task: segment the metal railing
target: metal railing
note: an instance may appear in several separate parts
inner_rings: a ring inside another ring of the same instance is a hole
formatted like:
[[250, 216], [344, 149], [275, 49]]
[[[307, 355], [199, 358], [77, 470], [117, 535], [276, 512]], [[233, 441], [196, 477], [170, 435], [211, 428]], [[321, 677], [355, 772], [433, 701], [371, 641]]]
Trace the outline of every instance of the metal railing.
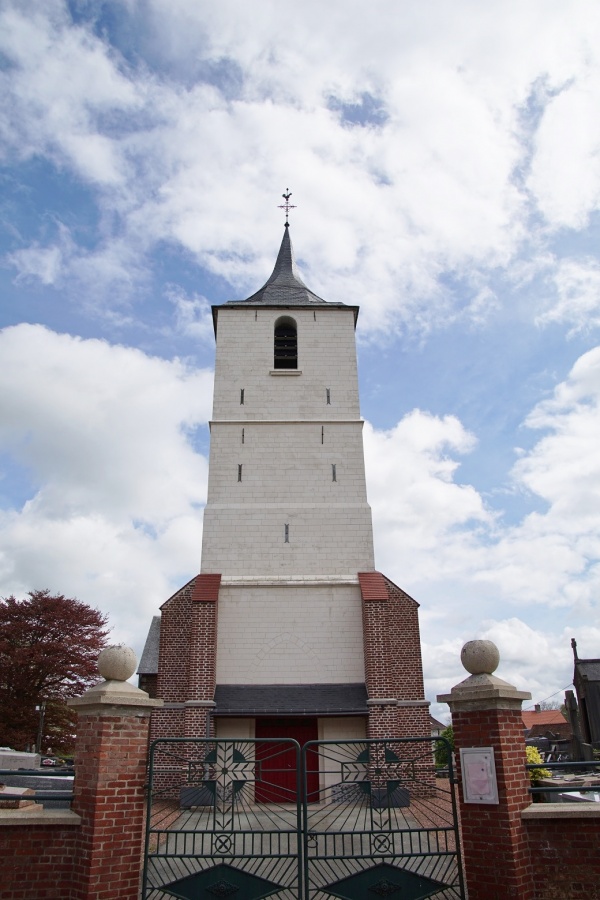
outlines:
[[5, 795], [5, 799], [15, 799], [31, 800], [42, 803], [45, 808], [69, 808], [73, 799], [73, 790], [63, 790], [50, 788], [47, 784], [38, 788], [32, 779], [47, 779], [74, 778], [74, 769], [70, 767], [62, 767], [58, 769], [45, 770], [35, 769], [0, 769], [0, 781], [8, 787], [28, 787], [36, 793], [19, 796], [15, 795]]
[[[549, 802], [600, 802], [600, 760], [579, 762], [575, 761], [547, 762], [526, 764], [525, 768], [529, 772], [536, 771], [542, 773], [532, 784], [529, 789], [533, 799], [540, 799]], [[590, 796], [573, 796], [577, 794]]]

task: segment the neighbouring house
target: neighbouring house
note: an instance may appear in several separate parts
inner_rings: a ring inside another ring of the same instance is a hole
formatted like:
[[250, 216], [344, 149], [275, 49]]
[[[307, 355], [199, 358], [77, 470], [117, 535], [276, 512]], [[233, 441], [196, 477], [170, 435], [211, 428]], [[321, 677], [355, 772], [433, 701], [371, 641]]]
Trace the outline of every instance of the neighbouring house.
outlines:
[[438, 720], [430, 714], [429, 718], [430, 722], [431, 737], [439, 737], [442, 733], [448, 726]]
[[543, 709], [537, 704], [534, 710], [522, 711], [522, 717], [525, 730], [525, 740], [541, 737], [556, 741], [571, 740], [572, 736], [572, 730], [570, 724], [560, 710], [554, 709]]
[[576, 691], [582, 740], [588, 744], [597, 745], [600, 749], [600, 659], [579, 659], [577, 652], [577, 643], [573, 638], [571, 642], [574, 658], [574, 670], [573, 683]]

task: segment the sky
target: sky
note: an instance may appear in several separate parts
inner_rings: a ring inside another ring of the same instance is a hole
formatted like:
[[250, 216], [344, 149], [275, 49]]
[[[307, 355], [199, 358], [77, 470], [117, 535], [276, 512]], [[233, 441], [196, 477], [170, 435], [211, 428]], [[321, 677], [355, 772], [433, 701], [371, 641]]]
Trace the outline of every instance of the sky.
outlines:
[[304, 282], [323, 299], [360, 305], [357, 342], [368, 490], [373, 513], [377, 567], [419, 602], [427, 699], [445, 722], [449, 711], [434, 699], [466, 676], [458, 657], [465, 640], [488, 638], [500, 647], [499, 676], [532, 693], [532, 701], [561, 700], [572, 679], [572, 636], [582, 657], [600, 657], [600, 7], [595, 0], [428, 0], [303, 0], [168, 0], [2, 0], [0, 18], [0, 597], [46, 588], [94, 605], [109, 615], [112, 642], [126, 642], [140, 654], [151, 617], [168, 597], [199, 570], [215, 354], [210, 305], [250, 296], [271, 273], [283, 231], [282, 192], [292, 190], [291, 235]]

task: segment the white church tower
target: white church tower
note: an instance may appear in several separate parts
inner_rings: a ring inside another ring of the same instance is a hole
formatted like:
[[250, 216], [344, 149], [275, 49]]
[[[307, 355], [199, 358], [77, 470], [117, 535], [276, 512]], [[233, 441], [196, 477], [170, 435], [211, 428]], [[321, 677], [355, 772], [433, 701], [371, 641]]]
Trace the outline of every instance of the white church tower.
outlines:
[[370, 505], [367, 501], [355, 345], [356, 306], [322, 300], [303, 283], [296, 269], [287, 221], [273, 273], [264, 286], [247, 299], [213, 306], [216, 356], [208, 488], [200, 573], [162, 606], [162, 619], [155, 618], [140, 665], [140, 685], [166, 701], [154, 715], [154, 736], [293, 737], [300, 741], [429, 734], [428, 703], [424, 700], [416, 602], [375, 569]]

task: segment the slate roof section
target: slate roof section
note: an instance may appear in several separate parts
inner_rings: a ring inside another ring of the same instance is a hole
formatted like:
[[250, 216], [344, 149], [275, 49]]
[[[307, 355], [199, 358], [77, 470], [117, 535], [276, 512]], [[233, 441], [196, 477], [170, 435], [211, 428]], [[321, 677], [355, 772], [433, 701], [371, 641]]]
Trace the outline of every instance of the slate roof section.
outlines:
[[338, 302], [325, 301], [308, 288], [301, 278], [296, 264], [288, 226], [286, 226], [274, 269], [268, 280], [261, 288], [248, 298], [241, 301], [233, 300], [219, 306], [212, 306], [214, 327], [216, 334], [218, 309], [225, 307], [316, 307], [348, 308], [353, 310], [355, 323], [358, 315], [358, 307]]
[[288, 227], [286, 226], [273, 272], [270, 277], [262, 288], [241, 303], [251, 305], [303, 305], [316, 303], [325, 304], [324, 300], [312, 292], [301, 279], [295, 260]]
[[362, 684], [355, 684], [255, 685], [217, 685], [215, 693], [216, 708], [212, 715], [222, 716], [267, 715], [368, 715], [366, 686]]
[[600, 681], [600, 659], [577, 659], [575, 663], [575, 672], [580, 676], [590, 681]]
[[158, 670], [161, 616], [153, 616], [138, 668], [137, 674], [156, 674]]
[[217, 602], [221, 579], [221, 574], [213, 574], [203, 573], [196, 576], [192, 594], [192, 602]]

